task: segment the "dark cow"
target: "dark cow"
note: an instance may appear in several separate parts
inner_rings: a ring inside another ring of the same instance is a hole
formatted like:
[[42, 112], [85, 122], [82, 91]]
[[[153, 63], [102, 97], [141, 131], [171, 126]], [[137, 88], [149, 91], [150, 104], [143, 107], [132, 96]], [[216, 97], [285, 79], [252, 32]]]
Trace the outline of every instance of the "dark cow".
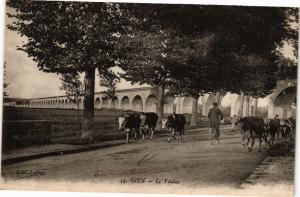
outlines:
[[267, 125], [267, 128], [269, 136], [268, 143], [269, 141], [269, 146], [273, 146], [274, 142], [275, 136], [277, 133], [277, 137], [279, 140], [280, 130], [280, 120], [278, 119], [271, 119]]
[[185, 130], [184, 127], [186, 123], [186, 120], [184, 115], [180, 114], [172, 114], [162, 121], [162, 128], [166, 130], [168, 133], [168, 142], [170, 142], [172, 136], [175, 140], [175, 133], [177, 133], [177, 140], [179, 140], [179, 136], [182, 142], [182, 133], [183, 135]]
[[143, 141], [144, 139], [146, 134], [147, 139], [148, 138], [153, 139], [154, 132], [158, 119], [158, 115], [156, 113], [152, 112], [147, 112], [149, 113], [142, 113], [140, 116], [141, 120], [140, 129], [140, 133], [142, 136]]
[[[240, 125], [241, 132], [242, 136], [242, 144], [248, 148], [248, 151], [252, 151], [255, 142], [255, 138], [258, 138], [259, 142], [259, 153], [261, 150], [261, 145], [263, 138], [265, 142], [267, 145], [267, 132], [265, 126], [264, 120], [262, 118], [254, 117], [243, 117], [238, 120], [237, 124]], [[251, 140], [251, 146], [249, 147], [248, 145]], [[246, 144], [245, 142], [246, 140]]]
[[290, 142], [294, 139], [295, 131], [295, 121], [291, 118], [285, 120], [275, 119], [270, 120], [267, 126], [267, 127], [269, 135], [268, 143], [269, 141], [269, 146], [272, 146], [274, 143], [275, 136], [277, 135], [278, 140], [280, 140], [286, 142]]
[[285, 120], [281, 120], [280, 123], [280, 129], [281, 133], [282, 141], [289, 143], [291, 143], [294, 138], [294, 131], [295, 127], [293, 121], [291, 119], [287, 119]]
[[144, 140], [145, 135], [150, 137], [150, 139], [153, 139], [153, 136], [156, 125], [157, 124], [158, 116], [156, 113], [150, 112], [148, 113], [143, 113], [139, 114], [139, 113], [128, 114], [123, 117], [119, 117], [118, 119], [119, 125], [119, 130], [124, 130], [126, 134], [126, 140], [127, 144], [129, 141], [129, 137], [132, 132], [134, 132], [135, 140], [138, 141], [139, 137], [139, 135], [142, 135], [142, 139]]
[[140, 114], [135, 113], [133, 114], [128, 114], [123, 117], [119, 117], [118, 119], [119, 125], [119, 130], [123, 130], [125, 132], [126, 136], [126, 143], [130, 142], [129, 141], [129, 138], [132, 132], [134, 133], [135, 142], [136, 141], [138, 141], [139, 137], [140, 126], [141, 122]]
[[288, 124], [291, 125], [292, 129], [292, 134], [291, 132], [292, 138], [293, 141], [295, 139], [296, 125], [296, 119], [295, 119], [291, 117], [287, 119]]

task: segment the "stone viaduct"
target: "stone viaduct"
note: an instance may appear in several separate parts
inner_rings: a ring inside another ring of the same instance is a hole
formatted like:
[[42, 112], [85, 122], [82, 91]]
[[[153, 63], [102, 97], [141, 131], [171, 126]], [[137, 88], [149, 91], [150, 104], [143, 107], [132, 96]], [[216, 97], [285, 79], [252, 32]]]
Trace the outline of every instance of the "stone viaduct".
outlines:
[[[248, 96], [247, 99], [243, 99], [242, 95], [227, 93], [220, 96], [220, 107], [226, 116], [240, 115], [255, 115], [266, 118], [273, 118], [275, 114], [279, 114], [280, 118], [285, 118], [296, 115], [296, 80], [288, 80], [284, 81], [279, 81], [276, 88], [273, 91], [273, 93], [264, 98], [260, 98], [256, 99]], [[116, 90], [116, 96], [112, 99], [108, 99], [103, 92], [95, 92], [95, 109], [106, 108], [110, 108], [148, 112], [156, 112], [156, 97], [152, 94], [151, 87], [145, 87], [141, 88]], [[78, 107], [74, 103], [69, 100], [67, 96], [56, 96], [54, 97], [50, 97], [30, 99], [29, 106], [31, 108], [52, 108], [75, 109]], [[166, 113], [172, 113], [174, 110], [176, 113], [191, 114], [192, 110], [192, 98], [188, 97], [177, 97], [166, 94], [165, 98], [164, 111]], [[215, 99], [215, 94], [207, 94], [198, 98], [198, 113], [203, 116], [207, 115], [208, 111], [212, 106]], [[83, 96], [79, 100], [79, 106], [81, 110], [83, 107]], [[242, 108], [242, 99], [245, 102]], [[250, 107], [245, 107], [247, 104]]]

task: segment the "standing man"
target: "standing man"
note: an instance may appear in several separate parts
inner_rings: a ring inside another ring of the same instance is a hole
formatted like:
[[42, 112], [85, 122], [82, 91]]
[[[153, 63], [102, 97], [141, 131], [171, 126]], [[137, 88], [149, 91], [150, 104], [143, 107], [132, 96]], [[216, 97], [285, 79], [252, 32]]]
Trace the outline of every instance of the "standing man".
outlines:
[[208, 117], [210, 121], [210, 125], [211, 131], [214, 127], [216, 130], [216, 132], [215, 136], [214, 136], [218, 143], [219, 145], [220, 128], [219, 130], [220, 120], [223, 120], [223, 115], [221, 111], [218, 107], [216, 102], [213, 103], [213, 108], [210, 109], [208, 115]]
[[275, 115], [273, 120], [270, 120], [271, 123], [270, 124], [274, 126], [276, 128], [275, 132], [276, 130], [278, 141], [280, 137], [280, 133], [282, 136], [282, 133], [280, 131], [280, 122], [281, 122], [278, 114]]

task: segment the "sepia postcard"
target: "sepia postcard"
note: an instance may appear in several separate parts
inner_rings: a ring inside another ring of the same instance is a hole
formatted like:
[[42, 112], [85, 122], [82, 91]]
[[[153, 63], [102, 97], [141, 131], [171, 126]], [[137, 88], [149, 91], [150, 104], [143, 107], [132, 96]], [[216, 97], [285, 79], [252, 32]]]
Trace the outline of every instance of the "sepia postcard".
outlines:
[[6, 0], [4, 37], [3, 86], [2, 125], [1, 142], [1, 190], [91, 192], [197, 195], [270, 196], [295, 196], [295, 171], [298, 49], [299, 31], [299, 7], [188, 4], [73, 1]]

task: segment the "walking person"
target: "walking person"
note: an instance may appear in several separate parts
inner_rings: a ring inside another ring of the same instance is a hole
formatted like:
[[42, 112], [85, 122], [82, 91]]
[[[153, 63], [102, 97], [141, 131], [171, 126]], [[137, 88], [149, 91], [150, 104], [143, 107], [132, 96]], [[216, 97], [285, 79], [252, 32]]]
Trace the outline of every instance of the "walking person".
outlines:
[[277, 132], [276, 130], [277, 135], [277, 139], [279, 140], [281, 136], [279, 135], [282, 135], [280, 128], [280, 119], [278, 114], [275, 115], [273, 120], [271, 120], [273, 125], [277, 128]]
[[[210, 128], [211, 140], [214, 139], [219, 143], [217, 144], [221, 143], [219, 141], [220, 131], [219, 127], [220, 123], [220, 120], [223, 120], [223, 115], [221, 111], [218, 107], [218, 105], [215, 101], [213, 104], [213, 109], [212, 107], [209, 111], [208, 116], [210, 123]], [[212, 141], [211, 143], [213, 144]]]

